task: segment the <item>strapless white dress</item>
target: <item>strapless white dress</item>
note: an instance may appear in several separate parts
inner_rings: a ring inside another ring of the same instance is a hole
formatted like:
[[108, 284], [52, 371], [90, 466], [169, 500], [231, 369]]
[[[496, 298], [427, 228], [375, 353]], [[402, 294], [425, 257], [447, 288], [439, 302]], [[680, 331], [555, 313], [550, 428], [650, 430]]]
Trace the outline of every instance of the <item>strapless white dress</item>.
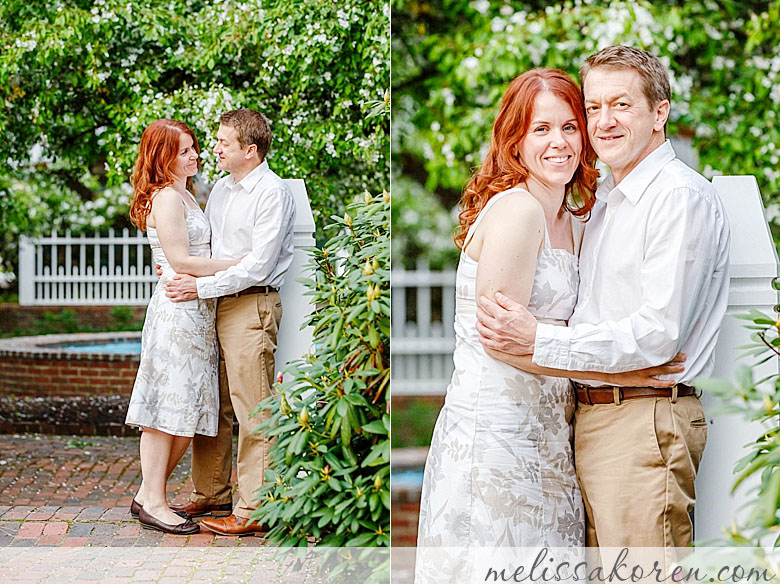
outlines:
[[[476, 327], [476, 279], [478, 263], [462, 252], [456, 276], [456, 301], [454, 371], [434, 432], [424, 472], [418, 535], [417, 582], [442, 582], [463, 576], [467, 554], [420, 553], [426, 548], [582, 547], [584, 535], [583, 503], [575, 475], [572, 446], [572, 423], [576, 402], [570, 380], [529, 374], [488, 356], [481, 345]], [[551, 248], [547, 232], [538, 260], [528, 310], [540, 321], [564, 325], [573, 312], [578, 292], [578, 258], [565, 250]], [[516, 189], [493, 196], [470, 229], [472, 234], [489, 207]], [[574, 219], [576, 248], [582, 225]]]
[[[198, 299], [176, 303], [165, 296], [165, 282], [175, 273], [164, 254], [156, 230], [150, 226], [147, 233], [154, 262], [162, 266], [163, 274], [155, 289], [147, 309], [142, 335], [142, 348], [140, 364], [129, 404], [126, 423], [131, 425], [149, 427], [177, 436], [192, 436], [196, 433], [214, 437], [217, 433], [219, 404], [218, 371], [218, 346], [215, 325], [216, 299]], [[199, 208], [188, 208], [186, 222], [189, 239], [189, 255], [209, 257], [211, 232], [208, 220]]]

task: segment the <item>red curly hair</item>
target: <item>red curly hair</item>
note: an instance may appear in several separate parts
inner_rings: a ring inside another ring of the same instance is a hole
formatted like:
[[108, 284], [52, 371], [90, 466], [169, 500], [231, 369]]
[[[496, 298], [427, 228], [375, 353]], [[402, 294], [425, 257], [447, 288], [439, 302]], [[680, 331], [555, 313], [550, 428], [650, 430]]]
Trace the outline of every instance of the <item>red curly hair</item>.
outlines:
[[[173, 167], [178, 155], [181, 134], [186, 134], [192, 138], [195, 151], [200, 154], [198, 142], [194, 132], [184, 123], [167, 119], [160, 119], [149, 125], [143, 132], [139, 147], [139, 152], [131, 179], [134, 190], [134, 194], [129, 213], [131, 221], [142, 231], [146, 231], [146, 221], [151, 209], [151, 198], [155, 192], [174, 183], [176, 177], [173, 172]], [[187, 177], [187, 189], [191, 188], [192, 177]], [[198, 170], [201, 162], [198, 158]]]
[[570, 182], [566, 185], [564, 207], [577, 217], [587, 216], [595, 203], [594, 194], [599, 173], [594, 166], [596, 155], [587, 136], [582, 93], [576, 83], [563, 71], [549, 68], [536, 68], [521, 74], [512, 81], [502, 99], [499, 112], [494, 123], [490, 148], [481, 168], [474, 174], [465, 189], [460, 201], [459, 230], [454, 239], [456, 246], [462, 248], [469, 229], [491, 197], [523, 183], [529, 176], [528, 170], [519, 159], [518, 153], [531, 123], [536, 96], [543, 92], [548, 92], [566, 102], [573, 111], [583, 139], [583, 147], [580, 162]]

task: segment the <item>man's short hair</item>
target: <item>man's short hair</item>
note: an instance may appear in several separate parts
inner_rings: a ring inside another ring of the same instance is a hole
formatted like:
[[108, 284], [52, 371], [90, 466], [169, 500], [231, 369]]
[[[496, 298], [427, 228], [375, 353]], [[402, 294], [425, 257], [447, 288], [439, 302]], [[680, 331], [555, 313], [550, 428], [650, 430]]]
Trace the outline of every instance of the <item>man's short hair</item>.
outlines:
[[591, 68], [602, 67], [612, 69], [631, 69], [637, 72], [642, 80], [642, 90], [651, 108], [664, 100], [668, 100], [671, 104], [671, 92], [668, 71], [658, 58], [643, 50], [626, 46], [610, 46], [588, 57], [579, 70], [580, 84], [584, 89], [585, 79]]
[[234, 128], [238, 134], [239, 143], [243, 149], [251, 144], [256, 144], [258, 154], [261, 160], [264, 160], [271, 146], [272, 136], [269, 122], [261, 112], [247, 108], [241, 108], [224, 113], [219, 120], [220, 124]]

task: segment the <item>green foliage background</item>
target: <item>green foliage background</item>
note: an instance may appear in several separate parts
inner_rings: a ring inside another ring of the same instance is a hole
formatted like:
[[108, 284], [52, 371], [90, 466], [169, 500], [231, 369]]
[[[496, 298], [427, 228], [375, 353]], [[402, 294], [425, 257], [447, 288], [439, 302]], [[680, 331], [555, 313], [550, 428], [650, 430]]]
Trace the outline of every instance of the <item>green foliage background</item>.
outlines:
[[497, 0], [393, 0], [393, 145], [393, 258], [408, 265], [422, 257], [434, 264], [454, 263], [457, 257], [450, 236], [456, 221], [452, 211], [471, 171], [485, 156], [498, 103], [511, 78], [535, 66], [561, 67], [576, 79], [579, 66], [588, 55], [611, 44], [630, 44], [650, 51], [670, 67], [673, 96], [669, 134], [692, 137], [704, 176], [755, 174], [774, 230], [780, 227], [780, 23], [780, 1], [742, 1], [650, 2], [643, 0], [541, 2], [537, 1], [509, 2]]
[[127, 182], [143, 128], [158, 117], [172, 117], [192, 126], [204, 151], [201, 181], [204, 188], [218, 177], [212, 151], [219, 113], [241, 106], [257, 108], [271, 120], [274, 140], [268, 162], [284, 178], [305, 178], [318, 228], [323, 226], [331, 214], [339, 214], [355, 192], [382, 190], [388, 183], [389, 120], [381, 117], [364, 118], [363, 107], [383, 98], [389, 86], [389, 7], [385, 2], [358, 0], [309, 0], [304, 4], [282, 0], [53, 0], [46, 3], [10, 0], [0, 4], [0, 197], [0, 261], [7, 267], [14, 267], [18, 234], [52, 229], [88, 230], [127, 226], [126, 212], [131, 190]]

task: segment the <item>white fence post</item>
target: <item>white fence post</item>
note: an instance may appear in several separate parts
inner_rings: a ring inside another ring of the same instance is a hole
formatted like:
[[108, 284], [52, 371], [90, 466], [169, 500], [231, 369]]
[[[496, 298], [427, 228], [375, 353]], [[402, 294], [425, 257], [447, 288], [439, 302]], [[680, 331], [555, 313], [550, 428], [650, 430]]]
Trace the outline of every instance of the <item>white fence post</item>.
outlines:
[[18, 269], [19, 283], [19, 301], [20, 305], [30, 305], [34, 304], [34, 296], [35, 292], [34, 283], [34, 277], [36, 268], [35, 261], [35, 246], [32, 240], [25, 236], [21, 236], [19, 242], [19, 265]]
[[[728, 310], [722, 325], [714, 356], [715, 370], [712, 376], [734, 380], [736, 368], [741, 363], [748, 364], [749, 360], [737, 361], [737, 357], [741, 352], [736, 347], [750, 342], [750, 331], [744, 327], [747, 321], [734, 319], [731, 315], [746, 312], [752, 307], [771, 315], [779, 294], [772, 288], [771, 281], [778, 273], [778, 259], [774, 243], [764, 215], [763, 205], [756, 180], [753, 176], [714, 177], [713, 182], [724, 204], [731, 227], [730, 278]], [[763, 428], [757, 423], [745, 420], [734, 414], [711, 415], [723, 405], [710, 394], [704, 394], [702, 402], [709, 422], [707, 444], [696, 481], [695, 536], [698, 540], [722, 536], [722, 529], [729, 526], [734, 518], [743, 514], [741, 508], [752, 487], [758, 484], [759, 476], [754, 476], [741, 486], [736, 496], [731, 494], [734, 463], [746, 454], [745, 445], [756, 440]], [[778, 373], [778, 359], [772, 358], [755, 369], [755, 378], [759, 379]]]
[[311, 347], [313, 332], [312, 327], [301, 328], [301, 324], [314, 308], [305, 293], [305, 287], [299, 280], [303, 275], [303, 270], [308, 261], [308, 255], [304, 248], [313, 246], [316, 242], [313, 236], [315, 225], [304, 181], [300, 179], [283, 179], [291, 190], [296, 204], [296, 220], [294, 228], [294, 251], [292, 263], [285, 277], [285, 281], [280, 291], [283, 309], [283, 314], [278, 335], [278, 343], [275, 356], [275, 367], [277, 372], [282, 371], [288, 362], [302, 357]]

